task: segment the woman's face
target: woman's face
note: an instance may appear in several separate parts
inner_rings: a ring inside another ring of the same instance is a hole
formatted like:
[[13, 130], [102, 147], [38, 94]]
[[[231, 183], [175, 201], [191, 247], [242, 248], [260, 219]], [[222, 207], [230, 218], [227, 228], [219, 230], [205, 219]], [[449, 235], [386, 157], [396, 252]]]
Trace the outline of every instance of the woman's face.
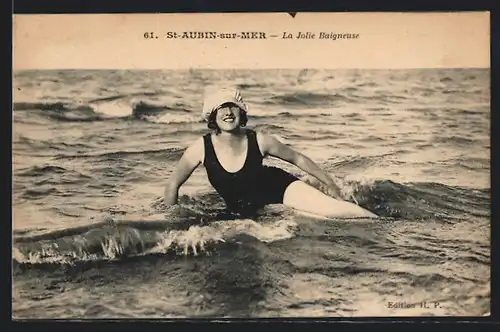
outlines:
[[221, 131], [232, 131], [240, 127], [240, 109], [236, 104], [226, 103], [217, 108], [215, 121]]

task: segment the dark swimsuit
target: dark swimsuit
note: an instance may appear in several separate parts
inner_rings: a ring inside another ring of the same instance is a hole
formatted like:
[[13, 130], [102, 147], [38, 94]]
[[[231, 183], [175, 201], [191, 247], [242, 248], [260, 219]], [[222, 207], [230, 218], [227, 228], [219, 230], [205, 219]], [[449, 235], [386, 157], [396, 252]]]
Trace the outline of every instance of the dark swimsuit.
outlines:
[[203, 135], [205, 151], [204, 165], [206, 169], [209, 181], [214, 188], [224, 200], [229, 210], [238, 213], [252, 213], [268, 204], [276, 204], [283, 203], [283, 198], [285, 190], [290, 184], [298, 179], [294, 176], [278, 168], [266, 166], [262, 164], [263, 158], [259, 149], [255, 131], [247, 130], [248, 148], [246, 159], [242, 168], [238, 171], [234, 173], [229, 172], [224, 169], [219, 162], [214, 150], [210, 134]]

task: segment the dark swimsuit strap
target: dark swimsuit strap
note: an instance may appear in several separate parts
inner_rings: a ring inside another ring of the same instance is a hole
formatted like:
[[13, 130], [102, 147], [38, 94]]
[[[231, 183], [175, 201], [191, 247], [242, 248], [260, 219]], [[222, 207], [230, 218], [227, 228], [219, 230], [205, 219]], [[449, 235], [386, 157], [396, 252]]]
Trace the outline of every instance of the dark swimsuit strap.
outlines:
[[[243, 170], [255, 157], [260, 163], [262, 160], [262, 154], [261, 154], [256, 135], [256, 132], [252, 130], [246, 130], [247, 142], [247, 153], [243, 167], [240, 169]], [[211, 161], [216, 163], [220, 166], [221, 170], [227, 173], [231, 173], [226, 170], [222, 166], [216, 155], [215, 150], [211, 137], [211, 133], [203, 135], [204, 141], [204, 146], [205, 150], [204, 159], [204, 165], [207, 161]]]

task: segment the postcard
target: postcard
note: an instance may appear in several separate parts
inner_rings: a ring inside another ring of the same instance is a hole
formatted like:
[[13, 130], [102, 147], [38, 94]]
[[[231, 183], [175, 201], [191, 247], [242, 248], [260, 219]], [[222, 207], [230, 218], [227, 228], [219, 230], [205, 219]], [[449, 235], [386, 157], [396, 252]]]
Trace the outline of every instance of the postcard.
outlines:
[[73, 14], [13, 15], [13, 302], [13, 319], [271, 318], [482, 316], [490, 315], [490, 17], [488, 12], [417, 13], [296, 13]]

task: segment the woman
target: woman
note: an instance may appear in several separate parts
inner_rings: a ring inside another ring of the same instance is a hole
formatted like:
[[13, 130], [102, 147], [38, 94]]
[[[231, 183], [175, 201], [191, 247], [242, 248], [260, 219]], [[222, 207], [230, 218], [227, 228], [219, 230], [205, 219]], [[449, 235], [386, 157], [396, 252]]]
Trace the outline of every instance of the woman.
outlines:
[[[326, 217], [377, 217], [374, 214], [354, 204], [342, 200], [340, 191], [334, 180], [307, 157], [285, 145], [268, 135], [244, 128], [247, 122], [247, 107], [237, 89], [221, 89], [205, 98], [202, 114], [203, 119], [208, 122], [208, 127], [214, 131], [203, 136], [187, 148], [170, 178], [165, 190], [164, 203], [168, 206], [177, 205], [179, 188], [199, 165], [203, 164], [206, 170], [209, 182], [224, 200], [229, 210], [245, 215], [252, 213], [268, 204], [283, 204], [300, 211]], [[325, 194], [279, 168], [263, 166], [262, 160], [269, 156], [279, 158], [296, 166], [322, 182], [328, 187], [327, 191], [332, 197]]]

